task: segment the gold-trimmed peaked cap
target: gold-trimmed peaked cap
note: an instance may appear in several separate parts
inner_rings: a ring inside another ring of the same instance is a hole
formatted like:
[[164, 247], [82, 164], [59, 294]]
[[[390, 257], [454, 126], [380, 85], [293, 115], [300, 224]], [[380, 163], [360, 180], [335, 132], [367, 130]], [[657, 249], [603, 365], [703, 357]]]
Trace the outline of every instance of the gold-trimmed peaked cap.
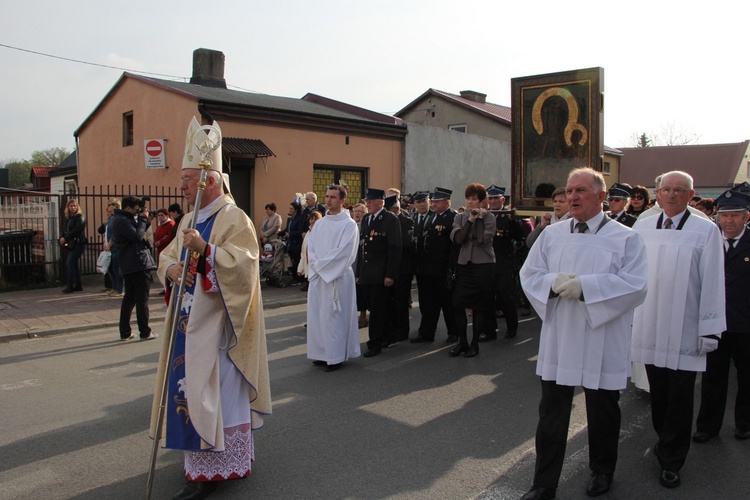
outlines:
[[211, 165], [210, 169], [218, 172], [222, 172], [222, 151], [221, 142], [222, 138], [221, 129], [216, 121], [211, 125], [201, 125], [194, 116], [188, 128], [186, 138], [183, 158], [182, 169], [201, 169], [200, 163], [205, 159], [210, 160]]

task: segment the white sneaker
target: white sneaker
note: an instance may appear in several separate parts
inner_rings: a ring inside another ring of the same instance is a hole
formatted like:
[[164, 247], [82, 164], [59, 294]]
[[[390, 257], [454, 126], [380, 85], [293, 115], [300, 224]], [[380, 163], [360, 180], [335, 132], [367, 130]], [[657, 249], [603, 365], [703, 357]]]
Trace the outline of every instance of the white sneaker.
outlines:
[[129, 337], [124, 338], [120, 338], [120, 341], [128, 341], [136, 338], [136, 336], [133, 332]]
[[158, 334], [152, 332], [146, 337], [139, 337], [141, 341], [152, 340], [158, 338]]

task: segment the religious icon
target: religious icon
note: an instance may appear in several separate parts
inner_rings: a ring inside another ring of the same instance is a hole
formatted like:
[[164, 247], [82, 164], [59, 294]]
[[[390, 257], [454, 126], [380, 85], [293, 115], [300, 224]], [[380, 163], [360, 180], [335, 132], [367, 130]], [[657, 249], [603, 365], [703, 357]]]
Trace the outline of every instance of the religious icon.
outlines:
[[516, 207], [542, 207], [556, 188], [566, 184], [568, 174], [573, 168], [588, 166], [601, 171], [601, 154], [603, 150], [602, 111], [603, 68], [593, 68], [573, 71], [512, 79], [513, 125], [514, 195], [518, 201]]

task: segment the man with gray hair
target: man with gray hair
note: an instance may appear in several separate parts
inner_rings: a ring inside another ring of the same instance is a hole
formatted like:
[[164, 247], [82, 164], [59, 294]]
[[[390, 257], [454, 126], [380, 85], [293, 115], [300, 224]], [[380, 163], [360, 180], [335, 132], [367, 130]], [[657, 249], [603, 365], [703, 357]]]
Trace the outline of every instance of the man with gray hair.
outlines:
[[[659, 190], [662, 178], [664, 174], [655, 177], [655, 200], [654, 206], [646, 210], [638, 216], [638, 219], [644, 219], [652, 216], [661, 214], [663, 212], [663, 208], [660, 202]], [[688, 205], [687, 210], [691, 212], [693, 215], [697, 215], [706, 219], [709, 217], [704, 213]]]
[[632, 341], [632, 360], [645, 364], [650, 387], [652, 422], [658, 438], [654, 451], [661, 467], [660, 484], [668, 488], [678, 487], [681, 481], [679, 472], [684, 464], [690, 446], [696, 373], [705, 371], [707, 353], [717, 349], [720, 334], [726, 329], [723, 254], [721, 236], [715, 224], [688, 211], [688, 203], [694, 195], [692, 176], [684, 172], [673, 171], [662, 175], [658, 196], [663, 211], [660, 215], [638, 220], [633, 229], [641, 235], [646, 245], [648, 262], [648, 292], [645, 303], [635, 310]]
[[536, 463], [533, 487], [522, 500], [554, 499], [563, 465], [575, 386], [583, 386], [586, 400], [589, 442], [589, 466], [592, 473], [586, 492], [590, 496], [599, 496], [610, 490], [616, 465], [621, 417], [619, 405], [620, 391], [626, 388], [630, 365], [630, 340], [633, 311], [646, 297], [647, 269], [644, 244], [638, 234], [607, 217], [602, 210], [607, 188], [601, 174], [589, 168], [574, 169], [568, 177], [566, 193], [571, 219], [547, 226], [532, 247], [520, 273], [522, 288], [543, 322], [536, 371], [541, 379], [541, 397], [536, 438]]

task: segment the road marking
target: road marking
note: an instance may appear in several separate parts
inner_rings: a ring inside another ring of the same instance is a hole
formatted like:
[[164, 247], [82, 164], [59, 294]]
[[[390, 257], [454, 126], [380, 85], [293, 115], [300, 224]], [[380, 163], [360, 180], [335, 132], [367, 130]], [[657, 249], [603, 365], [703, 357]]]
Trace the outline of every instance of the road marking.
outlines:
[[127, 370], [133, 368], [150, 368], [154, 365], [142, 363], [132, 362], [125, 365], [117, 366], [108, 368], [100, 369], [94, 369], [88, 370], [92, 373], [98, 375], [103, 375], [122, 371]]
[[30, 379], [14, 383], [6, 384], [0, 384], [0, 390], [7, 391], [19, 389], [42, 386], [38, 379]]

